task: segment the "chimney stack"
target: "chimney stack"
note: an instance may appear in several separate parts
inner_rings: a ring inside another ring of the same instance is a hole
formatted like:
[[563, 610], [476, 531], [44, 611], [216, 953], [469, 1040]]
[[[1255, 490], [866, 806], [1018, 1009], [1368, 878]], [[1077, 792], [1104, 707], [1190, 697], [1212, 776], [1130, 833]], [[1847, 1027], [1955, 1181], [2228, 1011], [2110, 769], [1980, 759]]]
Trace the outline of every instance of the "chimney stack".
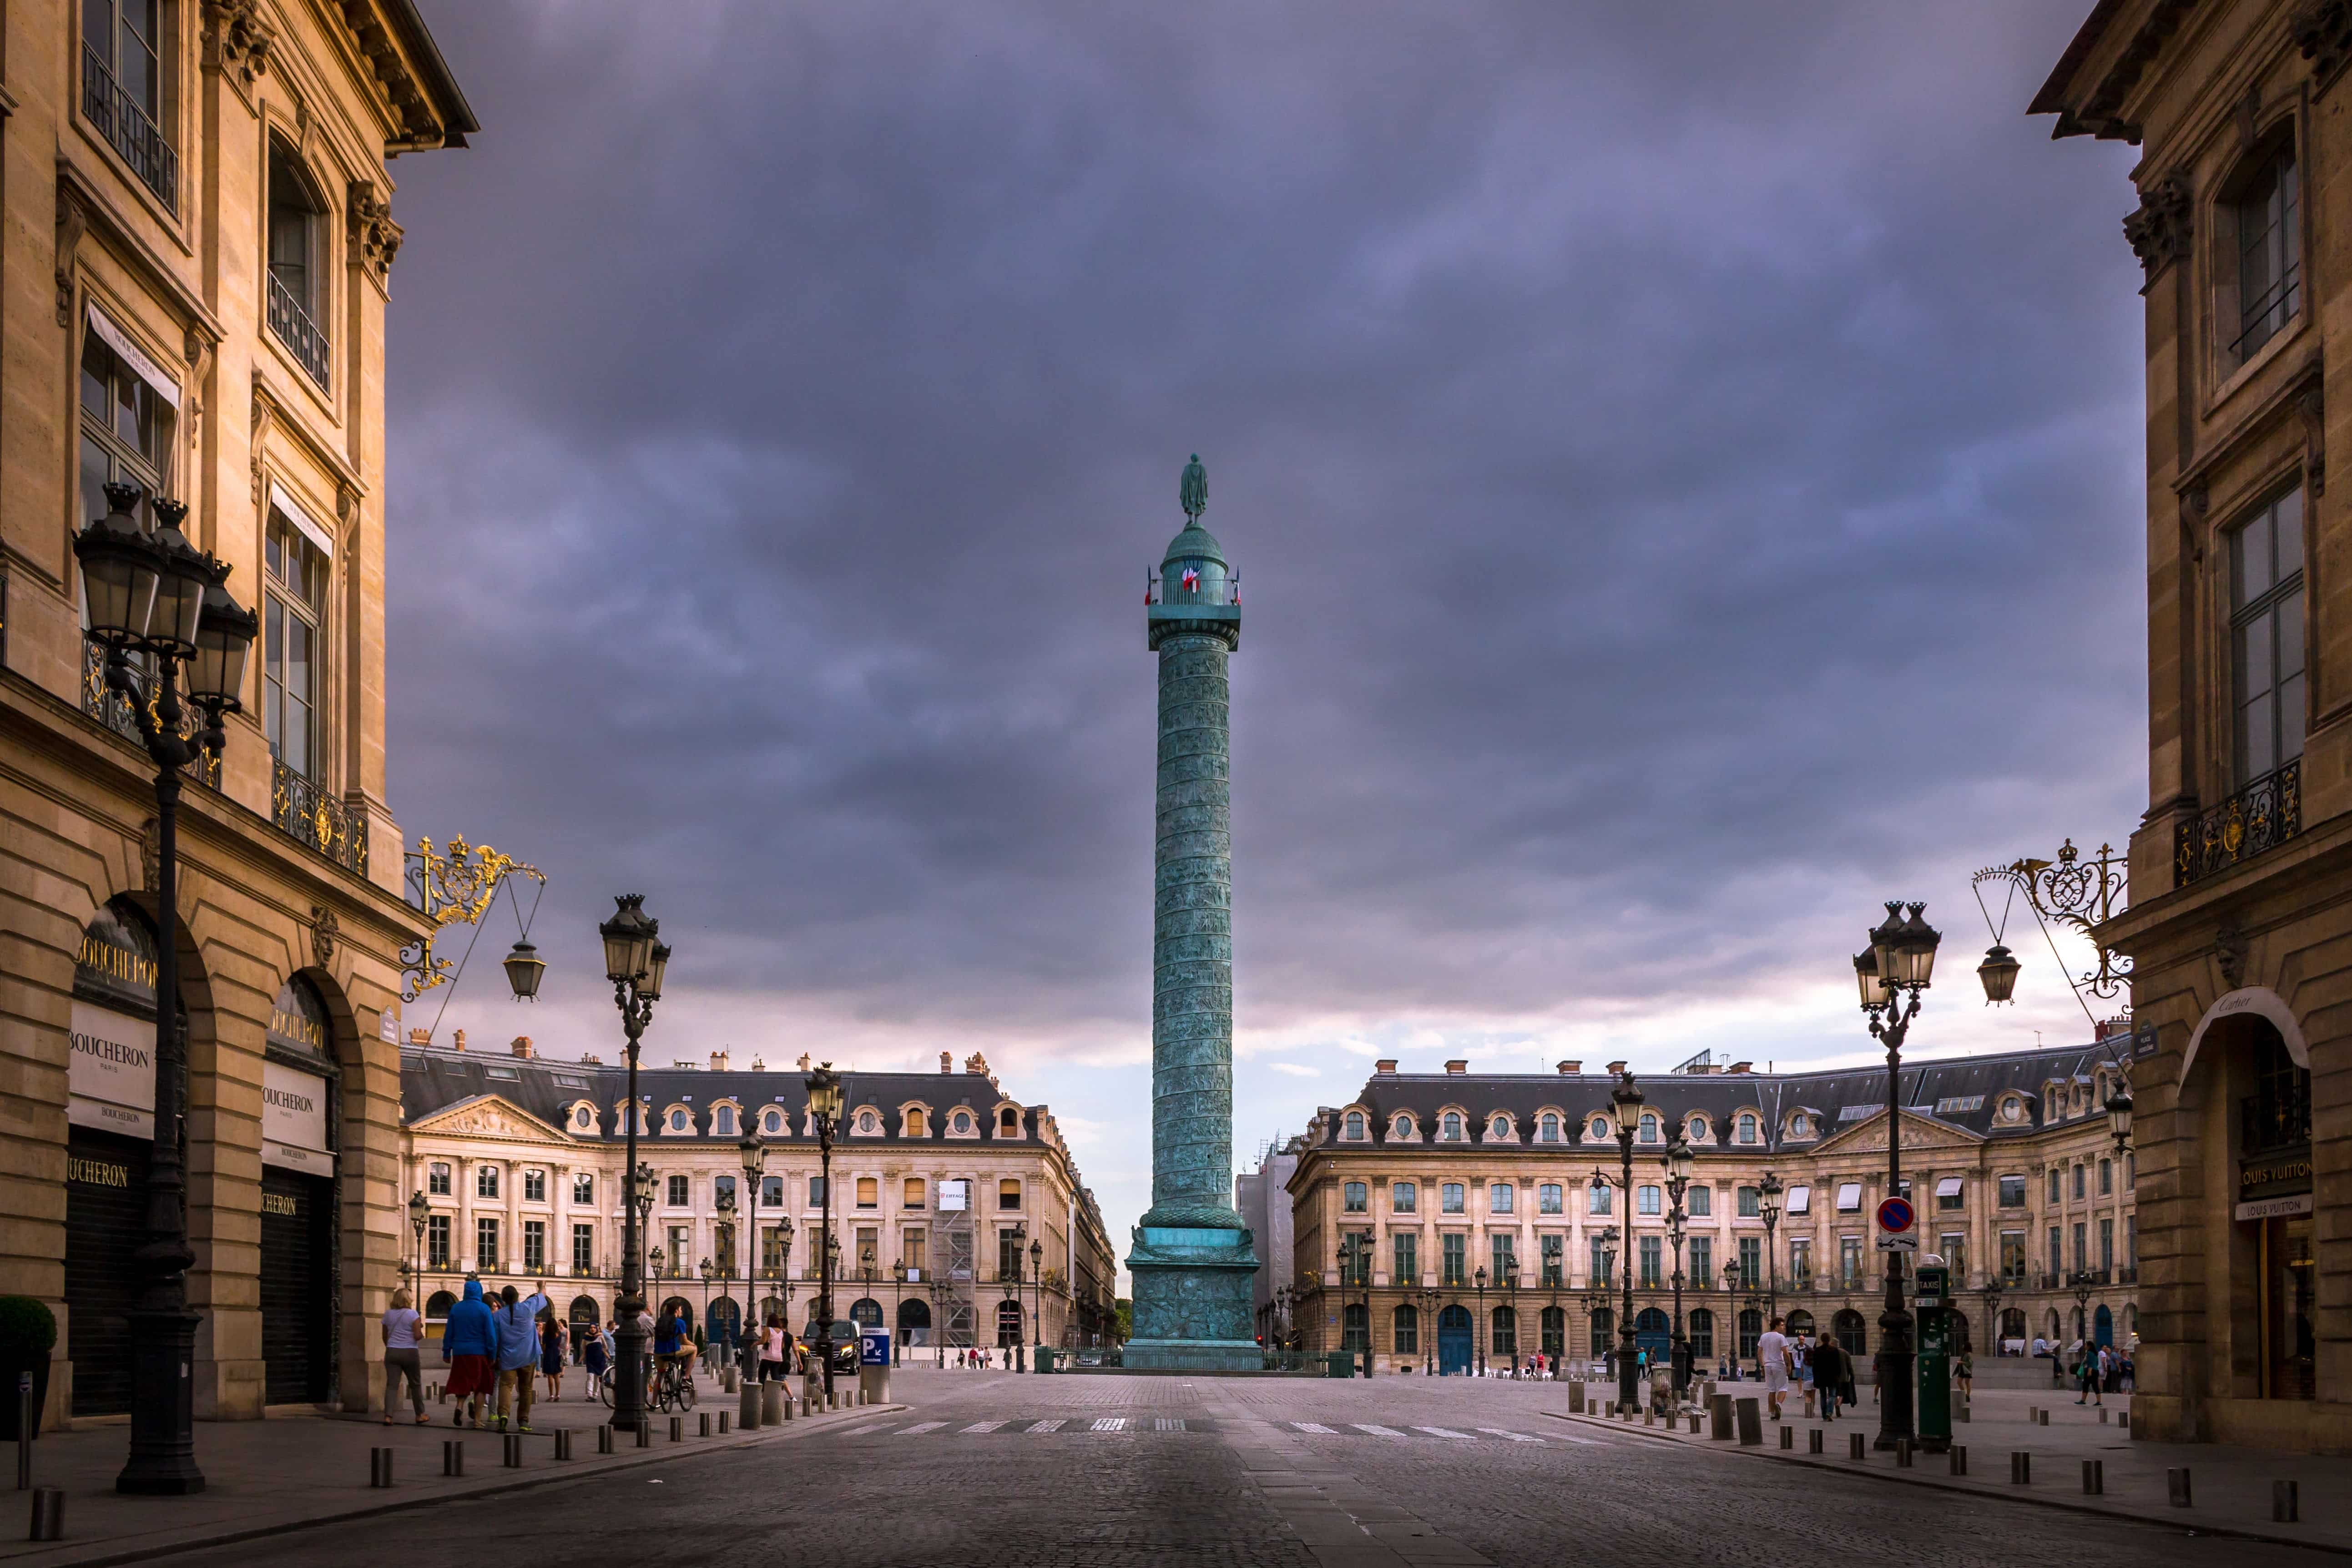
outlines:
[[1466, 1059], [1454, 1059], [1444, 1062], [1445, 1074], [1457, 1076], [1466, 1074], [1468, 1064]]
[[452, 1048], [458, 1051], [464, 1051], [466, 1047], [466, 1035], [463, 1029], [453, 1030]]
[[593, 1066], [601, 1066], [601, 1055], [584, 1055], [578, 1059], [583, 1065]]
[[1736, 1075], [1752, 1074], [1752, 1061], [1742, 1060], [1733, 1062], [1727, 1069], [1728, 1073]]
[[798, 1068], [803, 1071], [808, 1071], [811, 1067], [811, 1056], [807, 1053], [803, 1053], [798, 1059]]
[[1381, 1058], [1375, 1062], [1375, 1072], [1379, 1075], [1393, 1075], [1398, 1069], [1398, 1060], [1394, 1058]]
[[431, 1043], [431, 1034], [428, 1029], [422, 1027], [412, 1027], [408, 1033], [408, 1044], [417, 1047], [428, 1047]]
[[526, 1036], [514, 1037], [510, 1044], [510, 1051], [514, 1057], [523, 1058], [535, 1058], [535, 1051], [531, 1038]]
[[1625, 1072], [1628, 1064], [1625, 1060], [1620, 1059], [1607, 1064], [1607, 1072], [1612, 1075], [1622, 1075]]
[[1557, 1070], [1562, 1076], [1580, 1076], [1581, 1071], [1581, 1060], [1570, 1059], [1557, 1062]]
[[952, 1070], [952, 1057], [950, 1052], [943, 1051], [940, 1055], [940, 1071], [943, 1074], [950, 1074]]

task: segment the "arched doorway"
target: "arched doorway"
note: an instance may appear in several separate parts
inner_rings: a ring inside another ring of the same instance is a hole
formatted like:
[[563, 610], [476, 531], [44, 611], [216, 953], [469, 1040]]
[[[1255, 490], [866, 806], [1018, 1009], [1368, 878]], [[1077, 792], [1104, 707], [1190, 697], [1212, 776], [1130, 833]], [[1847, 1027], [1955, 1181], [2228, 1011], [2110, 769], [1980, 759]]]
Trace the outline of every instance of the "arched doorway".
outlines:
[[1596, 1363], [1601, 1361], [1616, 1349], [1614, 1314], [1612, 1310], [1600, 1307], [1590, 1313], [1588, 1346], [1590, 1358]]
[[657, 1323], [682, 1316], [687, 1333], [690, 1337], [695, 1321], [695, 1312], [691, 1302], [682, 1296], [673, 1296], [662, 1300], [656, 1318]]
[[1455, 1302], [1444, 1308], [1440, 1311], [1438, 1331], [1439, 1375], [1466, 1374], [1471, 1367], [1475, 1352], [1473, 1320], [1469, 1310]]
[[430, 1322], [440, 1322], [445, 1323], [450, 1308], [455, 1304], [457, 1297], [451, 1292], [445, 1289], [436, 1291], [428, 1298], [424, 1310], [424, 1316]]
[[316, 1403], [331, 1396], [335, 1374], [338, 1202], [333, 1130], [338, 1118], [332, 1023], [324, 1000], [311, 980], [298, 973], [286, 981], [276, 996], [265, 1035], [262, 1082], [260, 1231], [257, 1285], [266, 1403]]
[[1552, 1305], [1542, 1310], [1539, 1321], [1540, 1351], [1543, 1355], [1556, 1361], [1566, 1354], [1566, 1314], [1563, 1309]]
[[1666, 1313], [1655, 1307], [1641, 1309], [1634, 1320], [1636, 1350], [1647, 1352], [1650, 1365], [1663, 1364], [1669, 1353], [1671, 1342], [1671, 1324]]
[[732, 1348], [740, 1345], [741, 1333], [740, 1307], [730, 1296], [721, 1296], [710, 1303], [705, 1314], [707, 1333], [715, 1342]]
[[1786, 1335], [1792, 1340], [1811, 1340], [1816, 1335], [1815, 1321], [1811, 1312], [1801, 1309], [1790, 1310], [1787, 1315]]
[[585, 1294], [574, 1297], [568, 1306], [566, 1315], [573, 1334], [575, 1348], [579, 1342], [579, 1335], [583, 1331], [593, 1331], [601, 1327], [601, 1310], [595, 1299]]
[[929, 1345], [932, 1319], [929, 1302], [919, 1298], [901, 1299], [897, 1310], [897, 1339], [902, 1349]]
[[1997, 1354], [2023, 1355], [2027, 1348], [2028, 1325], [2026, 1314], [2022, 1309], [2011, 1308], [2001, 1310]]
[[1866, 1358], [1866, 1326], [1863, 1314], [1853, 1309], [1844, 1309], [1836, 1313], [1832, 1319], [1832, 1332], [1840, 1348], [1859, 1363]]
[[2095, 1344], [2112, 1348], [2115, 1342], [2114, 1320], [2110, 1309], [2102, 1303], [2095, 1310], [2093, 1322], [2093, 1340]]
[[1018, 1302], [1009, 1299], [1000, 1301], [996, 1312], [996, 1343], [999, 1348], [1011, 1348], [1023, 1343], [1023, 1309]]
[[867, 1296], [853, 1302], [849, 1310], [849, 1318], [860, 1330], [882, 1327], [884, 1321], [884, 1310], [879, 1301]]
[[1687, 1331], [1695, 1361], [1703, 1362], [1716, 1355], [1715, 1336], [1715, 1315], [1711, 1309], [1698, 1308], [1688, 1313]]

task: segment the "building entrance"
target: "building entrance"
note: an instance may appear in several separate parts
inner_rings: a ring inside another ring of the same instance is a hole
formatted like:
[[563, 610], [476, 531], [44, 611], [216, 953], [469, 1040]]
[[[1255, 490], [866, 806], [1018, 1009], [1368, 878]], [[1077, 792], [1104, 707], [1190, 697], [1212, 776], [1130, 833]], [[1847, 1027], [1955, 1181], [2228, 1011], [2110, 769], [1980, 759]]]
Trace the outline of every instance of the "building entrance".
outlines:
[[1438, 1333], [1439, 1375], [1466, 1375], [1472, 1366], [1475, 1352], [1472, 1315], [1467, 1309], [1457, 1304], [1445, 1307], [1440, 1313]]

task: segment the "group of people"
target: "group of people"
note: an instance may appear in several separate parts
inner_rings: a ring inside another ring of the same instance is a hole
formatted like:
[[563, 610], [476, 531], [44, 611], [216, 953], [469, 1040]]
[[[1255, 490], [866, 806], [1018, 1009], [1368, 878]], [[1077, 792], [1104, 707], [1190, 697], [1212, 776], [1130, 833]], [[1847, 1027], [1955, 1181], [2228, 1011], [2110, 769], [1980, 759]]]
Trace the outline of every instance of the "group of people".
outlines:
[[[450, 1368], [446, 1392], [457, 1404], [454, 1424], [481, 1426], [486, 1407], [494, 1398], [496, 1426], [528, 1432], [538, 1384], [544, 1379], [550, 1398], [561, 1398], [562, 1376], [571, 1351], [569, 1330], [554, 1314], [543, 1283], [526, 1297], [509, 1284], [489, 1298], [478, 1277], [467, 1277], [462, 1298], [449, 1308], [439, 1346], [443, 1362]], [[407, 1289], [396, 1290], [382, 1321], [386, 1363], [384, 1424], [392, 1424], [404, 1382], [415, 1425], [426, 1424], [420, 1367], [424, 1324]], [[593, 1382], [609, 1363], [609, 1341], [583, 1349]]]
[[1785, 1319], [1775, 1316], [1758, 1342], [1758, 1357], [1771, 1419], [1780, 1420], [1783, 1402], [1793, 1389], [1801, 1392], [1805, 1417], [1833, 1421], [1841, 1405], [1853, 1406], [1858, 1403], [1853, 1359], [1826, 1329], [1810, 1344], [1801, 1334], [1792, 1339], [1785, 1333]]

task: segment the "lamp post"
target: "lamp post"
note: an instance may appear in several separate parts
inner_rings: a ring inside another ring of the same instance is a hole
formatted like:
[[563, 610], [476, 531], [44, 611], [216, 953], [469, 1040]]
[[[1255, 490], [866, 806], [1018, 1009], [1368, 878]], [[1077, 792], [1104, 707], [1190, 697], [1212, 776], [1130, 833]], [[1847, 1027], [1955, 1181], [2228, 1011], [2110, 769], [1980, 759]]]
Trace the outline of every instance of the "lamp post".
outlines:
[[424, 1304], [422, 1297], [423, 1242], [427, 1226], [429, 1204], [422, 1189], [414, 1192], [407, 1205], [412, 1233], [414, 1263], [412, 1277], [419, 1295], [416, 1306], [421, 1314]]
[[1766, 1259], [1766, 1282], [1764, 1310], [1767, 1328], [1777, 1314], [1777, 1258], [1776, 1237], [1777, 1225], [1782, 1212], [1782, 1184], [1776, 1172], [1768, 1171], [1759, 1186], [1759, 1212], [1767, 1231]]
[[1985, 1320], [1992, 1355], [1997, 1359], [2000, 1356], [2002, 1340], [2000, 1315], [2002, 1293], [1997, 1275], [1991, 1277], [1980, 1291], [1985, 1302]]
[[1032, 1238], [1028, 1249], [1032, 1287], [1032, 1331], [1034, 1337], [1034, 1352], [1031, 1359], [1033, 1367], [1039, 1371], [1045, 1370], [1042, 1312], [1043, 1293], [1042, 1263], [1043, 1247], [1041, 1239]]
[[1622, 1163], [1621, 1190], [1626, 1194], [1630, 1210], [1625, 1216], [1628, 1267], [1623, 1276], [1621, 1321], [1618, 1330], [1620, 1364], [1618, 1376], [1620, 1409], [1631, 1409], [1639, 1404], [1638, 1367], [1634, 1342], [1632, 1254], [1632, 1236], [1634, 1218], [1630, 1207], [1633, 1195], [1633, 1145], [1645, 1100], [1630, 1070], [1622, 1074], [1612, 1101]]
[[[738, 1201], [736, 1191], [724, 1187], [716, 1194], [714, 1232], [719, 1262], [715, 1272], [724, 1287], [731, 1290], [732, 1260], [729, 1248], [739, 1245], [740, 1227], [737, 1223]], [[732, 1363], [732, 1339], [740, 1337], [740, 1308], [737, 1312], [736, 1331], [732, 1334], [722, 1332], [710, 1317], [710, 1306], [706, 1302], [705, 1321], [709, 1333], [713, 1357], [721, 1367]]]
[[1519, 1338], [1521, 1331], [1516, 1302], [1518, 1277], [1515, 1257], [1507, 1259], [1502, 1273], [1501, 1282], [1507, 1304], [1512, 1315], [1513, 1339], [1511, 1371], [1515, 1378], [1519, 1367]]
[[739, 1318], [738, 1342], [741, 1342], [743, 1329], [751, 1326], [756, 1288], [754, 1250], [758, 1244], [758, 1200], [763, 1181], [766, 1144], [746, 1117], [746, 1132], [738, 1144], [739, 1161], [743, 1174], [737, 1236], [746, 1271], [746, 1299]]
[[905, 1287], [908, 1281], [908, 1266], [903, 1256], [894, 1263], [893, 1269], [896, 1287], [893, 1306], [893, 1320], [890, 1325], [893, 1367], [903, 1365], [903, 1347], [900, 1342], [900, 1328], [898, 1319], [903, 1309]]
[[[1621, 1231], [1614, 1224], [1604, 1227], [1600, 1236], [1601, 1245], [1601, 1275], [1598, 1300], [1613, 1312], [1612, 1300], [1615, 1292], [1615, 1265]], [[1593, 1348], [1598, 1358], [1613, 1369], [1616, 1353], [1615, 1347], [1597, 1344]], [[1593, 1312], [1588, 1309], [1589, 1324]]]
[[1438, 1324], [1437, 1315], [1442, 1294], [1435, 1286], [1423, 1286], [1420, 1290], [1422, 1311], [1421, 1337], [1424, 1360], [1423, 1375], [1433, 1375], [1434, 1371], [1433, 1348]]
[[830, 1180], [830, 1153], [844, 1100], [839, 1077], [827, 1062], [821, 1063], [805, 1081], [809, 1110], [819, 1139], [824, 1200], [820, 1248], [820, 1293], [817, 1303], [817, 1320], [827, 1407], [832, 1408], [834, 1392], [833, 1301], [831, 1286], [838, 1249], [833, 1228], [834, 1191]]
[[[131, 1419], [129, 1454], [115, 1485], [121, 1493], [183, 1496], [203, 1490], [206, 1481], [194, 1457], [192, 1366], [199, 1317], [187, 1308], [185, 1274], [195, 1259], [187, 1236], [182, 1131], [184, 1051], [177, 967], [176, 816], [184, 768], [225, 750], [224, 717], [239, 710], [245, 666], [259, 621], [226, 593], [229, 567], [191, 545], [179, 526], [187, 510], [179, 501], [158, 498], [152, 503], [157, 527], [148, 532], [134, 515], [144, 495], [138, 485], [104, 485], [109, 510], [73, 539], [89, 619], [84, 637], [104, 650], [104, 685], [129, 708], [155, 773], [157, 848], [154, 893], [157, 935], [154, 1107], [143, 1241], [129, 1259], [141, 1285], [131, 1313]], [[205, 716], [198, 733], [184, 734], [180, 677], [184, 667], [188, 698]], [[131, 661], [142, 654], [152, 662], [143, 676]]]
[[932, 1307], [931, 1334], [935, 1347], [935, 1367], [944, 1370], [945, 1330], [945, 1317], [949, 1300], [946, 1281], [935, 1276], [929, 1283], [928, 1292]]
[[704, 1291], [701, 1307], [701, 1321], [706, 1349], [710, 1346], [713, 1340], [709, 1321], [710, 1286], [716, 1271], [713, 1260], [707, 1255], [700, 1262], [697, 1270], [702, 1282]]
[[[1900, 1049], [1929, 983], [1940, 934], [1923, 921], [1924, 904], [1889, 902], [1885, 920], [1869, 932], [1870, 946], [1853, 960], [1862, 1006], [1868, 1017], [1870, 1032], [1885, 1045], [1887, 1064], [1888, 1195], [1901, 1194]], [[1886, 1265], [1880, 1359], [1880, 1428], [1873, 1447], [1885, 1451], [1913, 1436], [1915, 1369], [1912, 1316], [1905, 1304], [1903, 1252], [1889, 1249]]]
[[1476, 1375], [1482, 1378], [1486, 1375], [1486, 1326], [1483, 1298], [1486, 1277], [1486, 1269], [1482, 1264], [1475, 1270], [1474, 1279], [1477, 1317], [1475, 1326], [1476, 1333]]
[[1683, 1260], [1686, 1231], [1685, 1200], [1696, 1155], [1679, 1131], [1660, 1160], [1665, 1172], [1668, 1199], [1668, 1236], [1673, 1250], [1673, 1337], [1670, 1353], [1670, 1374], [1673, 1390], [1678, 1405], [1688, 1389], [1691, 1372], [1691, 1354], [1685, 1331], [1682, 1294], [1685, 1282]]
[[658, 922], [643, 910], [643, 894], [617, 896], [615, 915], [599, 926], [608, 978], [613, 984], [625, 1037], [628, 1116], [625, 1128], [625, 1166], [641, 1176], [645, 1188], [625, 1213], [623, 1278], [615, 1311], [618, 1318], [613, 1426], [631, 1431], [645, 1420], [645, 1331], [638, 1321], [646, 1309], [643, 1272], [639, 1262], [640, 1209], [649, 1210], [651, 1173], [639, 1167], [637, 1142], [643, 1111], [638, 1087], [640, 1040], [660, 993], [670, 950], [658, 942]]

